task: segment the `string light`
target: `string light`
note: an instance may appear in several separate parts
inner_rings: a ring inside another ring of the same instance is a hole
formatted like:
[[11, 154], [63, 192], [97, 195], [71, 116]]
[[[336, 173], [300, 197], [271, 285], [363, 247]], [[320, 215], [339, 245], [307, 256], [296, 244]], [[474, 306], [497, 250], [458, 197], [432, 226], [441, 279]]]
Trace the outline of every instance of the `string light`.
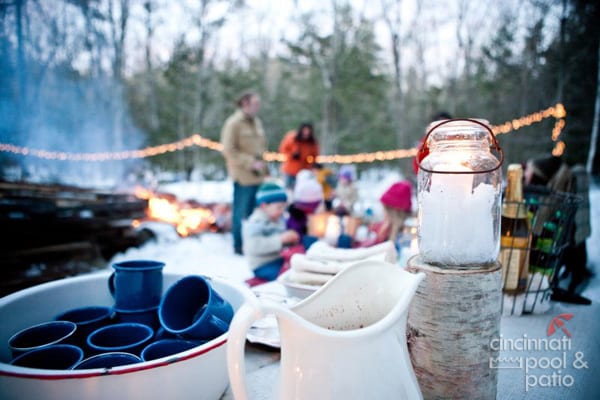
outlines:
[[[48, 150], [33, 149], [0, 142], [0, 152], [6, 152], [24, 156], [31, 156], [50, 160], [100, 162], [152, 157], [170, 152], [180, 151], [190, 147], [195, 146], [221, 152], [223, 148], [222, 144], [204, 137], [198, 134], [193, 135], [175, 142], [149, 147], [143, 149], [115, 152], [76, 153], [46, 151]], [[555, 144], [552, 154], [557, 156], [562, 155], [566, 146], [564, 142], [558, 140], [565, 126], [566, 109], [559, 103], [543, 110], [491, 127], [492, 131], [496, 136], [518, 130], [524, 127], [540, 122], [545, 119], [552, 117], [556, 119], [552, 132], [552, 140]], [[417, 153], [418, 148], [413, 148], [346, 155], [320, 155], [315, 158], [317, 162], [327, 164], [345, 164], [368, 163], [414, 157]], [[265, 152], [263, 156], [264, 160], [270, 162], [284, 162], [286, 158], [285, 154], [274, 152]]]
[[562, 141], [560, 141], [556, 143], [555, 146], [552, 151], [552, 155], [558, 157], [562, 155], [566, 146], [566, 144]]

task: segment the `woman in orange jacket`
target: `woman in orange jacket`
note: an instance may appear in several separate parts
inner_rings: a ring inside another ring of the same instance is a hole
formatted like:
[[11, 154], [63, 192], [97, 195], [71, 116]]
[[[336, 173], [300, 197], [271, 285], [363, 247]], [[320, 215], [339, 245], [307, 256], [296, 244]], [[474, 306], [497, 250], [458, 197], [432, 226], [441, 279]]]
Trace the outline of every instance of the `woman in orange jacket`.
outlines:
[[282, 140], [279, 147], [279, 152], [285, 155], [286, 159], [281, 166], [282, 173], [284, 174], [286, 188], [292, 190], [294, 186], [297, 173], [303, 169], [311, 169], [312, 164], [316, 161], [315, 159], [319, 152], [319, 146], [314, 134], [313, 125], [308, 122], [303, 122], [297, 130], [291, 131], [287, 133]]

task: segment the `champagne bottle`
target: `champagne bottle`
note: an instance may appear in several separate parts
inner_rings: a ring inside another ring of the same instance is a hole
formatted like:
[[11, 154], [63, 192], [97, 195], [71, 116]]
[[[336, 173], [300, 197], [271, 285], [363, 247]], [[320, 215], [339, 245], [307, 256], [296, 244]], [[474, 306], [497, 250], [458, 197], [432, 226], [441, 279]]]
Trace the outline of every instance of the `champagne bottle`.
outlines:
[[556, 223], [552, 221], [546, 221], [543, 225], [540, 235], [532, 238], [532, 244], [530, 252], [530, 262], [529, 269], [530, 273], [539, 272], [548, 276], [551, 276], [553, 271], [553, 265], [551, 256], [553, 253], [554, 241], [556, 236], [557, 228]]
[[501, 248], [499, 260], [502, 265], [503, 290], [508, 293], [520, 293], [526, 290], [529, 266], [529, 256], [530, 228], [526, 205], [523, 200], [523, 188], [522, 184], [523, 170], [521, 164], [509, 164], [507, 172], [507, 184], [502, 206], [501, 225]]
[[552, 219], [543, 223], [541, 233], [537, 236], [533, 235], [530, 256], [530, 264], [529, 269], [530, 273], [539, 272], [551, 277], [559, 261], [558, 247], [556, 243], [561, 243], [563, 233], [562, 228], [565, 224], [562, 221], [562, 214], [560, 210], [556, 210]]

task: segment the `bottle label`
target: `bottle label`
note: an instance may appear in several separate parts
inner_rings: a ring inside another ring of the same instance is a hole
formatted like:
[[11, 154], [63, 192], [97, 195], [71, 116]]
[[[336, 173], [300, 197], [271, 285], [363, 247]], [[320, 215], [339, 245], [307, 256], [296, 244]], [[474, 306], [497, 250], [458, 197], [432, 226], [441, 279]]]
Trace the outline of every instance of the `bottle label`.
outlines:
[[524, 291], [527, 284], [527, 275], [529, 267], [528, 252], [528, 248], [529, 242], [528, 238], [518, 237], [507, 237], [503, 236], [501, 239], [501, 249], [499, 259], [502, 266], [502, 273], [503, 289], [506, 291]]
[[546, 253], [550, 253], [552, 252], [553, 244], [553, 239], [551, 238], [538, 238], [536, 244], [536, 248], [541, 251]]

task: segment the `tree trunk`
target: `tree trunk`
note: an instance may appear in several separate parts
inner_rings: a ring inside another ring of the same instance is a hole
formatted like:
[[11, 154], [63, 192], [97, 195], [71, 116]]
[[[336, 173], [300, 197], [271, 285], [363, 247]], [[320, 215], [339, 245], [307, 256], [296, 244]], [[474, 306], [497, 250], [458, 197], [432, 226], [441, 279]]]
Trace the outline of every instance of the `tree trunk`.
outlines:
[[[26, 102], [26, 69], [24, 53], [24, 42], [22, 25], [23, 15], [22, 11], [23, 5], [23, 0], [18, 0], [15, 2], [16, 10], [16, 18], [17, 40], [17, 63], [18, 85], [17, 109], [22, 111]], [[19, 115], [17, 122], [19, 131], [22, 131], [23, 127], [23, 121]]]
[[598, 139], [598, 130], [600, 115], [600, 39], [599, 42], [598, 56], [597, 69], [597, 79], [596, 94], [593, 123], [590, 141], [590, 146], [586, 166], [586, 170], [590, 176], [593, 172], [593, 164], [595, 156]]
[[561, 102], [565, 100], [563, 98], [564, 94], [565, 70], [566, 59], [565, 61], [565, 27], [567, 19], [567, 0], [563, 0], [559, 32], [559, 68], [557, 74], [557, 81], [556, 102]]
[[[401, 67], [402, 55], [401, 31], [402, 15], [401, 10], [402, 4], [402, 0], [395, 0], [393, 5], [389, 5], [384, 1], [381, 2], [383, 13], [383, 18], [390, 34], [393, 68], [393, 83], [394, 81], [391, 109], [391, 115], [393, 119], [396, 132], [396, 144], [399, 148], [403, 148], [407, 147], [406, 135], [402, 129], [403, 113], [402, 71]], [[393, 20], [390, 16], [391, 13], [394, 17]]]
[[113, 67], [114, 91], [115, 97], [109, 100], [111, 105], [113, 120], [113, 132], [114, 142], [118, 149], [123, 149], [125, 141], [124, 134], [124, 128], [126, 115], [124, 111], [125, 98], [124, 75], [123, 69], [124, 63], [124, 44], [126, 36], [129, 13], [129, 0], [119, 0], [120, 10], [120, 14], [118, 19], [115, 18], [113, 11], [113, 1], [109, 1], [109, 15], [111, 27], [112, 44], [114, 52]]
[[155, 80], [153, 79], [152, 54], [152, 42], [154, 38], [154, 26], [152, 20], [152, 16], [154, 9], [154, 4], [151, 0], [144, 2], [144, 7], [146, 11], [145, 25], [146, 31], [145, 56], [146, 71], [145, 78], [145, 86], [147, 91], [148, 107], [147, 113], [149, 126], [152, 131], [157, 130], [159, 126], [159, 122], [156, 95], [156, 89]]

